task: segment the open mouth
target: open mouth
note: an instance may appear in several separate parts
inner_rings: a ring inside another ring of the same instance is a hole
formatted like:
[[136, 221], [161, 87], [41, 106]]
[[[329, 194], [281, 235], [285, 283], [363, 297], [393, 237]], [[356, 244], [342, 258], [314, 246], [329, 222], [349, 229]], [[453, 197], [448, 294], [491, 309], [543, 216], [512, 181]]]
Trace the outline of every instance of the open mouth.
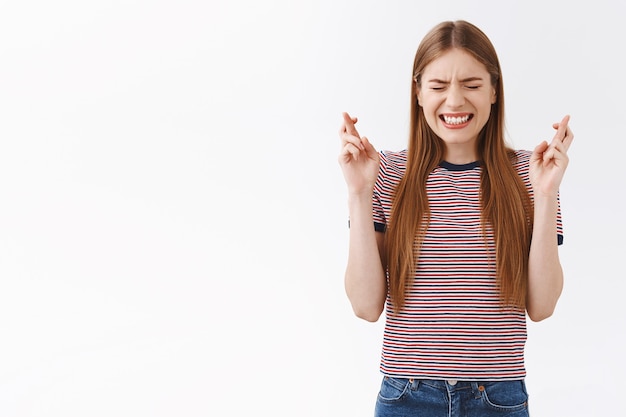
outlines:
[[439, 116], [441, 120], [445, 123], [449, 125], [461, 125], [466, 123], [472, 119], [473, 118], [473, 114], [469, 113], [463, 116], [457, 116], [441, 115]]

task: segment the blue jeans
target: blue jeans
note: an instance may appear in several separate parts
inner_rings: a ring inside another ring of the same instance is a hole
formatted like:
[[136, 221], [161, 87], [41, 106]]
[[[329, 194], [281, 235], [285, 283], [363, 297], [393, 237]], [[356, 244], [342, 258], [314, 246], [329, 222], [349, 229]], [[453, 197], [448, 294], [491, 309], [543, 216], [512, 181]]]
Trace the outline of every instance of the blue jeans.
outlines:
[[496, 382], [472, 382], [448, 380], [424, 380], [397, 378], [384, 376], [376, 404], [375, 417], [493, 417], [500, 416], [528, 417], [528, 394], [523, 380]]

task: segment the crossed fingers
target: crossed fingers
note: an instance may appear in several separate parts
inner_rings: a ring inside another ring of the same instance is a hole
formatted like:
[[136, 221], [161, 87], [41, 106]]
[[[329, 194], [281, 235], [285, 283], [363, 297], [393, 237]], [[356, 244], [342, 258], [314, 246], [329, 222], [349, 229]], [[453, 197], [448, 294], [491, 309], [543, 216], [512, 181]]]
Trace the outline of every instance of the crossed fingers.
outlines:
[[556, 157], [560, 154], [565, 157], [574, 137], [573, 133], [569, 127], [570, 116], [566, 115], [560, 123], [554, 123], [553, 128], [557, 130], [553, 139], [544, 153], [543, 157], [544, 163]]
[[339, 135], [341, 139], [342, 152], [342, 156], [351, 155], [354, 160], [358, 160], [359, 152], [366, 150], [359, 134], [355, 127], [355, 123], [357, 122], [358, 118], [353, 118], [344, 112], [343, 115], [343, 122], [339, 130]]

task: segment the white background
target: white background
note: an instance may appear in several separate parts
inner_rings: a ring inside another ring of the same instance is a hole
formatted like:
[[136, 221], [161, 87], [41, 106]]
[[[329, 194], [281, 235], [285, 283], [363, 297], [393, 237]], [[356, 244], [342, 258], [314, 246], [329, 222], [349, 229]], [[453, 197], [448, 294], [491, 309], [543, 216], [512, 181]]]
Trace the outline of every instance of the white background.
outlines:
[[346, 190], [337, 161], [342, 110], [360, 117], [359, 128], [379, 149], [400, 149], [406, 145], [411, 71], [415, 50], [424, 33], [442, 20], [466, 19], [482, 28], [495, 44], [503, 67], [509, 137], [514, 147], [530, 149], [552, 135], [551, 124], [569, 113], [576, 138], [570, 152], [571, 163], [561, 190], [566, 242], [560, 251], [566, 276], [565, 290], [553, 318], [530, 326], [527, 348], [528, 386], [533, 417], [616, 415], [624, 374], [624, 268], [623, 171], [625, 91], [623, 61], [626, 9], [617, 1], [554, 2], [454, 1], [211, 1], [187, 0], [27, 1], [0, 2], [0, 417], [61, 416], [370, 416], [380, 381], [378, 364], [383, 323], [364, 323], [353, 316], [342, 285], [347, 246]]

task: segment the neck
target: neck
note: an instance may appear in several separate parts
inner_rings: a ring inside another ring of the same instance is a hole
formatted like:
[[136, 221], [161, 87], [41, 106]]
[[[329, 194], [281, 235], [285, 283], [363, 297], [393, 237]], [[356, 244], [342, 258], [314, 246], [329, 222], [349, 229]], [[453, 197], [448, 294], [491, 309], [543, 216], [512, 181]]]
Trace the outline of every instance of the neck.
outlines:
[[444, 160], [448, 162], [453, 164], [460, 165], [470, 163], [478, 160], [477, 152], [473, 144], [469, 146], [446, 146], [444, 156]]

